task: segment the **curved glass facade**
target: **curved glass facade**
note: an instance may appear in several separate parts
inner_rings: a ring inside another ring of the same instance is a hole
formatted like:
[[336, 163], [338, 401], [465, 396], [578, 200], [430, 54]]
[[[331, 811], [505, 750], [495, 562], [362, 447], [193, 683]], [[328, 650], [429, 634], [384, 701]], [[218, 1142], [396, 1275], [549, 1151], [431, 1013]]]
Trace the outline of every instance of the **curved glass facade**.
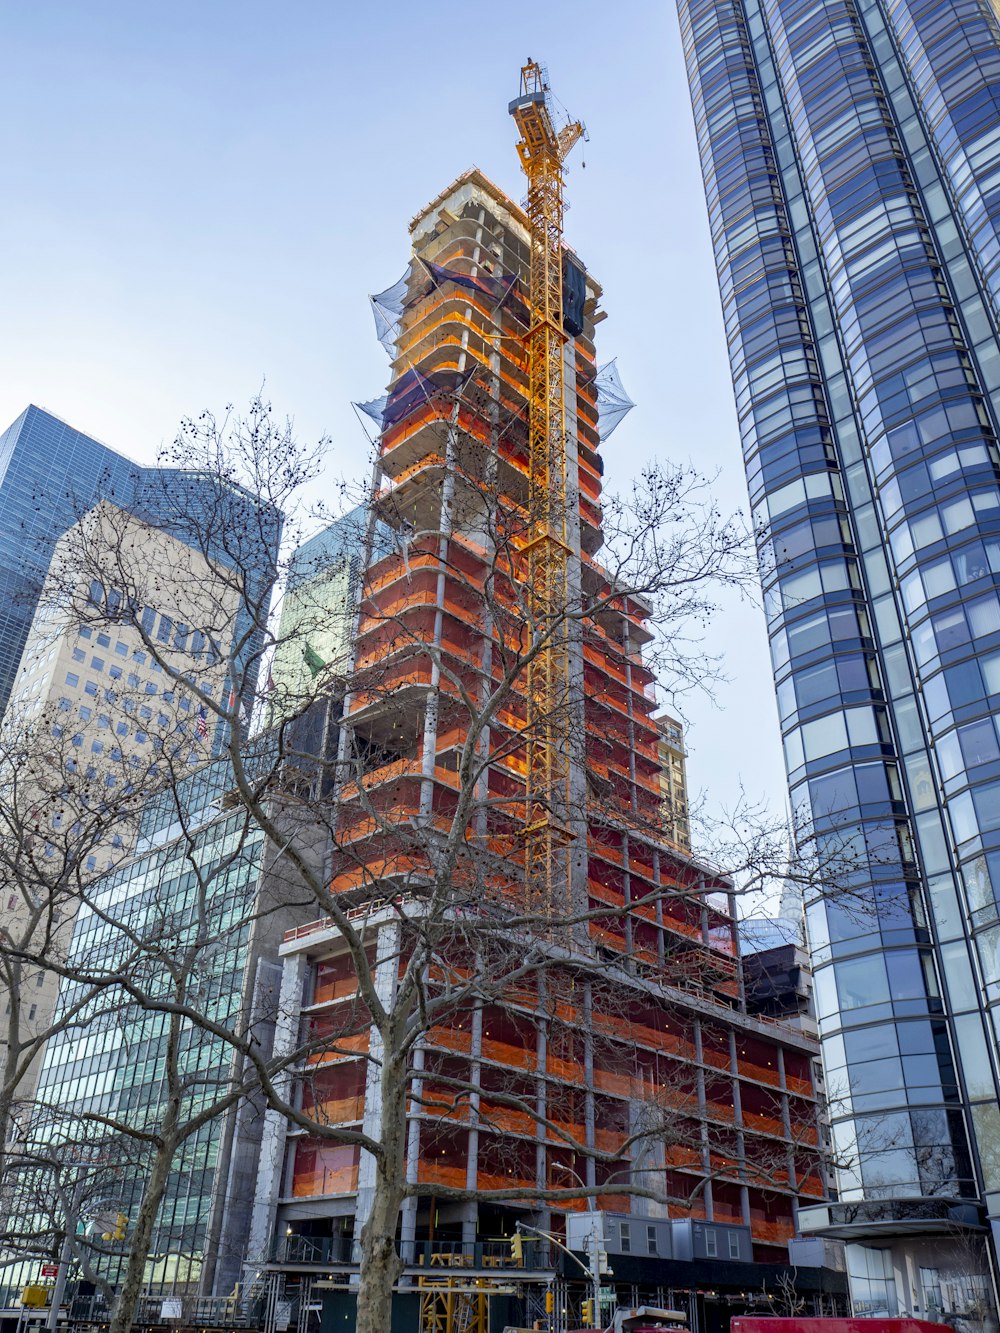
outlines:
[[1000, 42], [993, 12], [980, 3], [873, 0], [680, 0], [681, 22], [724, 310], [748, 481], [758, 527], [773, 661], [792, 803], [808, 816], [820, 842], [850, 864], [850, 890], [807, 905], [842, 1202], [882, 1204], [877, 1214], [906, 1228], [907, 1200], [978, 1201], [1000, 1218], [1000, 1127], [995, 1073], [1000, 1010], [1000, 457], [997, 444], [1000, 377]]

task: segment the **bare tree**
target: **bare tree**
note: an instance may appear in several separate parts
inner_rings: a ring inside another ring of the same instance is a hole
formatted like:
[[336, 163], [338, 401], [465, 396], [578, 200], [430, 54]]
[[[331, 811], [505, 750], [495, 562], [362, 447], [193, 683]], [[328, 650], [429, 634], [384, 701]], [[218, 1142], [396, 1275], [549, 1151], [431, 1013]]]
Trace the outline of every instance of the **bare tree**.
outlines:
[[[541, 614], [524, 581], [524, 548], [534, 520], [484, 447], [456, 429], [461, 401], [443, 409], [447, 455], [427, 509], [403, 513], [378, 477], [352, 561], [360, 579], [336, 608], [321, 599], [276, 630], [258, 576], [263, 540], [224, 501], [234, 485], [286, 510], [316, 464], [258, 401], [247, 418], [188, 422], [172, 460], [213, 478], [217, 505], [196, 508], [180, 489], [168, 519], [212, 574], [190, 573], [197, 616], [167, 632], [144, 609], [158, 605], [160, 571], [139, 569], [107, 526], [131, 522], [114, 514], [79, 530], [62, 603], [74, 622], [94, 631], [124, 624], [172, 692], [222, 748], [224, 804], [235, 833], [226, 854], [205, 859], [198, 822], [185, 815], [176, 780], [189, 774], [198, 724], [174, 718], [156, 750], [155, 784], [174, 802], [188, 891], [123, 907], [112, 881], [78, 878], [68, 892], [104, 940], [87, 958], [23, 940], [7, 947], [20, 966], [46, 965], [64, 979], [63, 1011], [99, 1026], [95, 997], [108, 990], [159, 1024], [162, 1094], [140, 1114], [128, 1106], [68, 1113], [77, 1129], [144, 1146], [147, 1180], [133, 1223], [111, 1333], [130, 1328], [172, 1162], [198, 1128], [258, 1094], [274, 1117], [347, 1152], [359, 1171], [359, 1333], [382, 1333], [408, 1238], [412, 1239], [421, 1194], [456, 1203], [520, 1202], [543, 1222], [552, 1208], [640, 1198], [694, 1208], [713, 1186], [719, 1210], [750, 1186], [792, 1191], [815, 1179], [819, 1148], [805, 1086], [802, 1135], [789, 1125], [789, 1094], [775, 1083], [774, 1106], [737, 1107], [734, 1089], [741, 1057], [734, 1026], [742, 1001], [729, 871], [757, 884], [778, 865], [776, 829], [754, 842], [747, 828], [728, 866], [685, 857], [662, 843], [653, 668], [673, 691], [711, 675], [697, 645], [696, 626], [714, 613], [714, 590], [753, 578], [744, 532], [715, 509], [709, 486], [690, 471], [651, 467], [627, 495], [604, 503], [605, 563], [581, 562], [562, 604]], [[244, 988], [231, 1006], [218, 1005], [225, 941], [289, 912], [320, 922], [348, 1002], [299, 1024], [301, 986], [264, 1007]], [[557, 736], [571, 758], [564, 787], [534, 787], [534, 808], [555, 833], [544, 882], [525, 870], [526, 753]], [[255, 843], [269, 848], [263, 894], [225, 898], [226, 869]], [[339, 614], [350, 653], [325, 661], [314, 644]], [[538, 670], [558, 650], [568, 671], [539, 707]], [[255, 689], [277, 651], [308, 670]], [[488, 1050], [494, 1021], [521, 1060], [504, 1069]], [[254, 711], [274, 723], [259, 743], [252, 738]], [[203, 658], [192, 662], [191, 634], [199, 632]], [[469, 1174], [463, 1156], [474, 1139], [476, 1169]], [[134, 783], [121, 817], [135, 818]], [[277, 1024], [275, 1048], [261, 1033]]]

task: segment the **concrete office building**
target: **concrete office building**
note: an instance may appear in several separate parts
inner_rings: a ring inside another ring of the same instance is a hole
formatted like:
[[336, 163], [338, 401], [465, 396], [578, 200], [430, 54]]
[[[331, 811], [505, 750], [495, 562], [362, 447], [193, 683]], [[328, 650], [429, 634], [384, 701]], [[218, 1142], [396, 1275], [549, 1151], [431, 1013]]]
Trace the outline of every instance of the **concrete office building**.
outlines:
[[[0, 819], [0, 890], [3, 894], [3, 928], [14, 949], [5, 959], [0, 994], [24, 1050], [50, 1027], [59, 977], [18, 962], [16, 949], [56, 955], [68, 942], [79, 896], [86, 884], [132, 854], [143, 803], [158, 787], [180, 780], [193, 767], [204, 763], [225, 732], [200, 695], [225, 705], [230, 688], [226, 659], [212, 647], [233, 642], [241, 604], [236, 589], [217, 577], [201, 552], [104, 499], [57, 541], [5, 712], [0, 721], [0, 783], [5, 797]], [[17, 1083], [20, 1102], [32, 1098], [41, 1054], [37, 1054]], [[14, 1041], [6, 1028], [0, 1036], [0, 1050], [13, 1049]]]
[[[229, 564], [233, 550], [207, 532], [207, 528], [237, 530], [233, 519], [239, 515], [241, 538], [240, 558], [249, 571], [248, 604], [266, 603], [281, 531], [281, 516], [249, 494], [202, 473], [170, 467], [143, 467], [32, 404], [0, 436], [0, 714], [5, 708], [57, 539], [103, 497], [197, 546], [196, 518], [203, 514], [202, 535], [207, 535], [213, 558]], [[255, 685], [254, 642], [248, 645], [249, 687]]]
[[806, 904], [839, 1176], [839, 1201], [801, 1212], [802, 1227], [847, 1240], [856, 1310], [991, 1320], [1000, 1220], [1000, 1122], [997, 1047], [1000, 1017], [1000, 455], [1000, 36], [992, 7], [971, 0], [682, 0], [679, 6], [752, 506], [761, 525], [766, 607], [792, 803], [845, 869], [826, 897]]

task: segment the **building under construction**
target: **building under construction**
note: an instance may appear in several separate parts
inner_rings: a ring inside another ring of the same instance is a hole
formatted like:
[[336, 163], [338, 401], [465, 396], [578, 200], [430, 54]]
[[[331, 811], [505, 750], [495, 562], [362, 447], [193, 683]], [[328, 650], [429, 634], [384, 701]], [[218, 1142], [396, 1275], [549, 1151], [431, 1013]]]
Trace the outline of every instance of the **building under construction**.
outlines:
[[[629, 404], [611, 374], [599, 375], [595, 343], [602, 289], [562, 238], [561, 165], [580, 127], [555, 127], [541, 70], [528, 65], [513, 111], [530, 192], [523, 209], [476, 169], [459, 177], [411, 220], [412, 260], [404, 279], [374, 302], [392, 368], [387, 398], [366, 408], [379, 420], [373, 514], [396, 534], [391, 551], [371, 556], [364, 576], [338, 756], [339, 808], [331, 883], [363, 940], [380, 999], [390, 1006], [410, 955], [441, 905], [441, 864], [451, 867], [426, 992], [432, 1015], [409, 1057], [404, 1197], [399, 1218], [400, 1306], [421, 1330], [480, 1329], [547, 1319], [552, 1330], [578, 1326], [589, 1287], [561, 1245], [580, 1250], [580, 1219], [616, 1274], [602, 1277], [600, 1298], [688, 1304], [695, 1324], [709, 1295], [749, 1293], [788, 1260], [798, 1201], [824, 1197], [811, 1032], [747, 1012], [729, 883], [686, 852], [687, 831], [663, 830], [662, 737], [646, 650], [652, 639], [644, 597], [602, 555], [602, 439]], [[320, 1287], [328, 1302], [348, 1304], [374, 1188], [372, 1161], [360, 1145], [286, 1128], [272, 1115], [255, 1211], [257, 1274], [280, 1274], [287, 1295]], [[299, 1000], [309, 1036], [329, 1034], [329, 1047], [301, 1065], [301, 1100], [321, 1124], [378, 1136], [382, 1038], [369, 1023], [343, 929], [326, 919], [294, 931], [284, 943], [286, 1000]], [[442, 999], [449, 987], [464, 998], [449, 1008]]]

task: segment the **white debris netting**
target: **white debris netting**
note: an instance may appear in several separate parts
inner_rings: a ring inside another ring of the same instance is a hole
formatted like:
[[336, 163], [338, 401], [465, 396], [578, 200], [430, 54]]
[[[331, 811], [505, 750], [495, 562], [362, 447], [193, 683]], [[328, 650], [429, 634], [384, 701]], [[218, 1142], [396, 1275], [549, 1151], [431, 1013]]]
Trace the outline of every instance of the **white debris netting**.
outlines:
[[599, 368], [594, 381], [597, 392], [598, 420], [598, 432], [602, 443], [606, 441], [627, 414], [635, 405], [624, 389], [618, 372], [616, 360], [614, 359]]

